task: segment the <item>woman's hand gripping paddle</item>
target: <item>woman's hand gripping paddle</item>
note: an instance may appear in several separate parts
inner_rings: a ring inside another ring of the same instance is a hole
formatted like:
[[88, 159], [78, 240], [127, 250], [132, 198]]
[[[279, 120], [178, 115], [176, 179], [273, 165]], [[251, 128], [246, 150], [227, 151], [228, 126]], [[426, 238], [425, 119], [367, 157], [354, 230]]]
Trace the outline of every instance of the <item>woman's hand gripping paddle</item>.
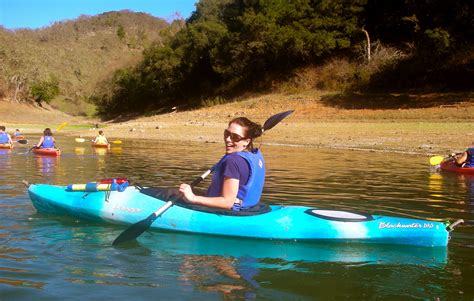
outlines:
[[[176, 200], [175, 196], [166, 201], [167, 203], [151, 214], [146, 218], [134, 224], [127, 229], [123, 232], [113, 241], [112, 245], [115, 246], [127, 241], [136, 239], [139, 236], [144, 232], [150, 228], [150, 227], [156, 219], [173, 205]], [[292, 110], [276, 114], [267, 119], [262, 128], [264, 132], [272, 128], [282, 120], [295, 111]], [[199, 184], [202, 180], [210, 174], [216, 166], [215, 164], [213, 167], [194, 180], [190, 185], [192, 188]]]

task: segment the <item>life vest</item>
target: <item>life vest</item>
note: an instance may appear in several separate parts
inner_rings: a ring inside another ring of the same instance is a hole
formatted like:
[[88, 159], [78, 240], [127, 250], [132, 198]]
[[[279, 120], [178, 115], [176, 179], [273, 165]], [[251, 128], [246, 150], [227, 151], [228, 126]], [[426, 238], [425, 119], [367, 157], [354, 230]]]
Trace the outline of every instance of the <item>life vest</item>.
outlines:
[[54, 146], [53, 136], [43, 136], [44, 139], [42, 145], [40, 145], [44, 148], [54, 148], [55, 144]]
[[10, 139], [9, 141], [9, 137], [7, 133], [5, 132], [1, 132], [0, 135], [0, 144], [4, 144], [9, 143]]
[[465, 163], [464, 167], [474, 167], [474, 147], [473, 147], [466, 150], [467, 154], [467, 159]]
[[[242, 204], [233, 204], [235, 205], [231, 208], [236, 211], [249, 208], [257, 204], [260, 200], [263, 189], [265, 177], [265, 163], [262, 154], [258, 148], [253, 152], [238, 152], [237, 154], [246, 160], [250, 168], [249, 170], [250, 174], [247, 183], [243, 185], [239, 185], [239, 188], [237, 198], [242, 201]], [[224, 162], [227, 160], [228, 154], [226, 154], [217, 164], [213, 176], [213, 180], [220, 181], [224, 178], [222, 167]]]
[[21, 132], [15, 132], [14, 135], [16, 137], [20, 137], [21, 136]]

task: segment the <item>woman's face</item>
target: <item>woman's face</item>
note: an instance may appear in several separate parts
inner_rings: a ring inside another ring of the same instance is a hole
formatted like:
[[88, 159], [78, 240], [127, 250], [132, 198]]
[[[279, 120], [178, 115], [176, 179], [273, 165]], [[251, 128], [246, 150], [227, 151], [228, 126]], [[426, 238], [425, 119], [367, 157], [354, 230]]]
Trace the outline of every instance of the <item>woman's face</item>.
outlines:
[[228, 127], [224, 132], [224, 138], [226, 153], [227, 154], [238, 152], [245, 150], [247, 146], [250, 142], [250, 139], [246, 137], [246, 129], [243, 127], [235, 123], [231, 123]]

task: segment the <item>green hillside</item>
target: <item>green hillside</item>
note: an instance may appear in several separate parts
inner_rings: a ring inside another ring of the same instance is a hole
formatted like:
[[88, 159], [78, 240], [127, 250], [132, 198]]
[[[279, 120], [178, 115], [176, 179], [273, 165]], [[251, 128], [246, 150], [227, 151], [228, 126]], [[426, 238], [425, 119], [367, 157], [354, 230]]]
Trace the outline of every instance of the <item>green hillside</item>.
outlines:
[[92, 114], [94, 106], [87, 101], [98, 83], [110, 77], [115, 70], [135, 64], [141, 60], [143, 50], [153, 43], [162, 43], [162, 37], [173, 33], [173, 28], [180, 28], [180, 22], [176, 22], [170, 25], [165, 21], [147, 14], [126, 11], [104, 13], [96, 16], [82, 16], [76, 19], [55, 23], [51, 26], [35, 30], [23, 29], [11, 31], [0, 27], [0, 97], [15, 101], [33, 101], [35, 97], [31, 93], [31, 87], [53, 84], [58, 84], [59, 94], [52, 99], [51, 105], [64, 111], [78, 115]]

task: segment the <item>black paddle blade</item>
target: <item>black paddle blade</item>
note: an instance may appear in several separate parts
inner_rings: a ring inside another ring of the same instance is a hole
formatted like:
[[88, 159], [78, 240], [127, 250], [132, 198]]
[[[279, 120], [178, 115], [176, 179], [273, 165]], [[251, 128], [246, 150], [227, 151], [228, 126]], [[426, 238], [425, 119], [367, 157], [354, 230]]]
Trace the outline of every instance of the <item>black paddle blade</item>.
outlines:
[[289, 110], [291, 111], [288, 111], [276, 114], [267, 119], [263, 126], [263, 130], [266, 131], [272, 128], [282, 120], [295, 111], [293, 110]]
[[139, 236], [148, 229], [149, 229], [152, 223], [156, 220], [157, 216], [153, 213], [145, 219], [138, 222], [134, 224], [127, 229], [123, 232], [113, 241], [112, 245], [115, 246], [124, 242], [136, 239]]
[[22, 144], [28, 144], [28, 140], [24, 139], [20, 140], [18, 140], [15, 142]]

